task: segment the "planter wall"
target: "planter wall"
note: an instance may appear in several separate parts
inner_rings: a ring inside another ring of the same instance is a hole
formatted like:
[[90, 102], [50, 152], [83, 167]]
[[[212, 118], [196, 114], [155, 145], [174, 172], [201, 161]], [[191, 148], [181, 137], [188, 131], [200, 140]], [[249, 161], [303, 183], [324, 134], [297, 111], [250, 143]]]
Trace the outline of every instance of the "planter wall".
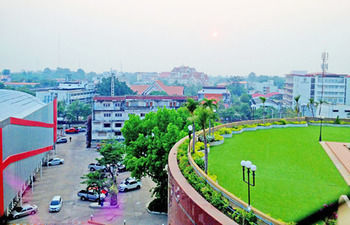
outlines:
[[224, 134], [220, 136], [223, 136], [225, 138], [231, 138], [232, 137], [232, 133], [230, 134]]
[[210, 143], [209, 142], [210, 146], [215, 146], [220, 145], [224, 143], [224, 138], [223, 140], [211, 142]]

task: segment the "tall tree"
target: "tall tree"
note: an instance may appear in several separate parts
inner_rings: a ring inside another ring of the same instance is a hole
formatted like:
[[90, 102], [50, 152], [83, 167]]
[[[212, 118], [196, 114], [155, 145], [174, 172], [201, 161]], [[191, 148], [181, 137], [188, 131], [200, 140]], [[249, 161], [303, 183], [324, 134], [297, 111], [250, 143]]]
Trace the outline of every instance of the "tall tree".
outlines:
[[187, 110], [190, 112], [191, 116], [189, 118], [192, 123], [193, 131], [193, 147], [192, 151], [194, 154], [195, 150], [195, 135], [196, 130], [195, 125], [195, 117], [194, 113], [198, 106], [199, 106], [199, 102], [194, 100], [195, 99], [189, 98], [188, 98], [185, 107], [186, 105]]
[[315, 116], [314, 114], [315, 102], [313, 98], [310, 98], [309, 100], [309, 104], [308, 102], [307, 106], [310, 110], [312, 114], [313, 119]]
[[296, 104], [295, 107], [295, 111], [297, 114], [297, 118], [299, 118], [300, 107], [299, 106], [299, 101], [301, 96], [299, 95], [297, 96], [295, 96], [294, 99]]
[[83, 117], [84, 121], [87, 117], [87, 116], [91, 114], [91, 106], [87, 104], [82, 103], [79, 101], [75, 101], [66, 107], [66, 115], [68, 119], [68, 120], [72, 121], [74, 120], [79, 121], [79, 117]]
[[201, 126], [203, 130], [204, 143], [205, 155], [205, 173], [208, 174], [208, 153], [207, 144], [206, 129], [208, 121], [210, 118], [212, 113], [213, 113], [211, 109], [202, 105], [202, 106], [197, 109], [197, 116], [199, 123]]
[[[212, 112], [217, 109], [217, 107], [216, 100], [214, 99], [208, 99], [204, 98], [203, 101], [202, 105], [205, 107], [209, 108]], [[209, 118], [209, 135], [211, 135], [211, 121], [213, 118], [214, 114], [213, 112], [211, 115], [211, 118]]]
[[[105, 96], [111, 96], [111, 78], [109, 77], [107, 78], [103, 78], [102, 80], [96, 87], [98, 95]], [[135, 93], [127, 86], [125, 82], [121, 82], [117, 79], [115, 79], [114, 92], [116, 96], [120, 95], [124, 95], [133, 94]]]
[[263, 123], [265, 123], [265, 106], [266, 98], [261, 96], [259, 97], [261, 101], [263, 104]]
[[168, 155], [170, 150], [174, 144], [188, 133], [187, 129], [189, 113], [184, 107], [177, 110], [162, 108], [155, 112], [147, 113], [144, 119], [140, 119], [140, 117], [135, 115], [130, 115], [130, 118], [125, 123], [122, 129], [123, 137], [124, 135], [127, 154], [125, 160], [127, 168], [132, 172], [132, 176], [139, 178], [146, 176], [149, 176], [156, 185], [152, 195], [156, 197], [155, 201], [163, 211], [167, 210], [168, 175], [166, 166], [168, 162]]

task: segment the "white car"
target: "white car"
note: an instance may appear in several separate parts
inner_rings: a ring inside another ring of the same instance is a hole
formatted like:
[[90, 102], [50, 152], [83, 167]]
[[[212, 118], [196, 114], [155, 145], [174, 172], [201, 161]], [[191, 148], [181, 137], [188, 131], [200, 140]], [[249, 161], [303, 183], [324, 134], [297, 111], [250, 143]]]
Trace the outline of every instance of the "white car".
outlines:
[[56, 212], [60, 211], [62, 207], [63, 201], [61, 197], [62, 196], [54, 196], [50, 203], [49, 208], [49, 212]]
[[50, 159], [47, 164], [49, 166], [57, 165], [62, 164], [64, 163], [64, 159], [56, 158], [52, 158], [54, 159]]
[[35, 205], [23, 204], [22, 207], [16, 207], [16, 209], [11, 212], [10, 216], [15, 219], [19, 218], [20, 217], [28, 215], [32, 215], [36, 213], [38, 209], [39, 208]]
[[120, 192], [125, 192], [129, 190], [138, 189], [140, 189], [142, 184], [140, 184], [142, 183], [134, 178], [130, 177], [128, 178], [120, 184], [118, 188]]

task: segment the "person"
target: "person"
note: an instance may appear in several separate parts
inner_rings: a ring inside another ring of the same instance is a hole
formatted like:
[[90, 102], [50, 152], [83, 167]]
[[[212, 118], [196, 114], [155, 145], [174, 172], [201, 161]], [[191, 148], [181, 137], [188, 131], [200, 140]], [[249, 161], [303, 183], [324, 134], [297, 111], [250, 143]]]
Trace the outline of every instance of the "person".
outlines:
[[73, 137], [69, 137], [70, 143], [72, 139], [72, 138]]

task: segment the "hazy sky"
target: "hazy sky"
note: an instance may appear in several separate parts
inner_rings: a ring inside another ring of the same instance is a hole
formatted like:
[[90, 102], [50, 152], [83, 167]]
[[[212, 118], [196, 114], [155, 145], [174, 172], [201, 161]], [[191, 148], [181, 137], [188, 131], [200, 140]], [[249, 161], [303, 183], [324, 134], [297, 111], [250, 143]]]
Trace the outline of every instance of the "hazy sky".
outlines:
[[238, 74], [245, 75], [252, 71], [258, 74], [282, 75], [293, 70], [307, 70], [311, 72], [320, 71], [321, 51], [329, 51], [329, 71], [339, 73], [350, 73], [350, 0], [344, 0], [173, 0], [49, 0], [0, 0], [0, 69], [9, 68], [14, 71], [61, 67], [68, 67], [72, 69], [82, 68], [86, 71], [105, 71], [112, 68], [119, 70], [122, 64], [123, 71], [170, 71], [174, 66], [187, 65], [212, 75], [227, 75]]

